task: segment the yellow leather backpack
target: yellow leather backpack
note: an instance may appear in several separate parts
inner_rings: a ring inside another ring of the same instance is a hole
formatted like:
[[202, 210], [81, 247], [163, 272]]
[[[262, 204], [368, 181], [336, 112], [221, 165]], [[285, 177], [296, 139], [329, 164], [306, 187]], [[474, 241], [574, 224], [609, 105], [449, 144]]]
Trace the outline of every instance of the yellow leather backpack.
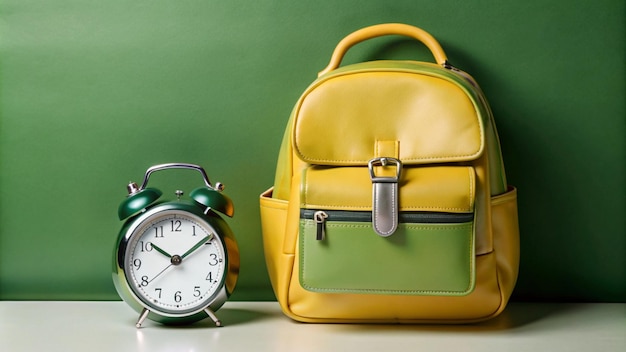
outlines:
[[[260, 203], [265, 256], [272, 285], [282, 309], [287, 316], [302, 322], [449, 323], [480, 321], [496, 316], [504, 309], [516, 282], [519, 260], [519, 236], [515, 188], [507, 185], [498, 138], [491, 111], [481, 90], [469, 75], [451, 66], [438, 42], [422, 29], [402, 24], [382, 24], [361, 29], [344, 38], [335, 49], [329, 64], [296, 103], [287, 126], [278, 159], [274, 186], [261, 195]], [[339, 67], [346, 50], [359, 42], [383, 35], [404, 35], [423, 42], [433, 54], [437, 63], [387, 60], [367, 62]]]

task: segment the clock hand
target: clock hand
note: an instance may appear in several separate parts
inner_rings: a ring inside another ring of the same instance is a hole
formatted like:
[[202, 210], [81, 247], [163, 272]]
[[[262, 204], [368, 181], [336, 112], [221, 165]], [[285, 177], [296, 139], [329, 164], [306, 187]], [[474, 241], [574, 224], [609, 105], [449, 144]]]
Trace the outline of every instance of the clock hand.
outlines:
[[205, 243], [209, 241], [213, 238], [213, 234], [211, 232], [211, 234], [205, 237], [201, 240], [198, 242], [191, 248], [181, 256], [181, 259], [183, 259], [195, 251], [199, 248]]
[[[160, 272], [147, 282], [150, 283], [166, 271], [171, 267], [180, 265], [182, 262], [182, 257], [178, 255], [174, 255], [170, 257], [170, 264], [166, 267]], [[202, 245], [202, 242], [200, 242], [194, 246], [195, 247], [191, 249], [187, 252], [189, 253], [196, 249], [201, 245]], [[158, 251], [167, 256], [169, 256], [169, 254], [161, 249], [153, 245], [154, 248], [157, 248]], [[207, 242], [204, 239], [203, 242]], [[206, 238], [210, 237], [212, 236], [206, 236], [208, 237]]]
[[152, 247], [162, 254], [171, 258], [171, 263], [160, 272], [153, 277], [153, 278], [148, 281], [148, 284], [155, 280], [158, 277], [166, 271], [173, 265], [178, 265], [181, 263], [182, 259], [186, 257], [195, 251], [199, 248], [205, 243], [209, 241], [213, 238], [213, 234], [210, 234], [197, 243], [185, 253], [181, 256], [176, 255], [172, 256], [157, 246], [153, 244]]
[[172, 255], [168, 253], [153, 243], [152, 242], [152, 247], [160, 253], [170, 258], [172, 257]]
[[151, 279], [148, 281], [148, 285], [149, 284], [162, 274], [173, 265], [175, 264], [170, 264], [166, 267], [160, 272]]

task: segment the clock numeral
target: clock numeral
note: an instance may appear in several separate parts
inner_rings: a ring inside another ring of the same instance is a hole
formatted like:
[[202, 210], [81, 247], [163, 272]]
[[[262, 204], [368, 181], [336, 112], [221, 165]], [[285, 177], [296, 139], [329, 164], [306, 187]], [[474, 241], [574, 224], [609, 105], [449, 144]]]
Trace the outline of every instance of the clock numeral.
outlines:
[[153, 249], [152, 244], [153, 243], [149, 242], [140, 241], [141, 248], [141, 252], [151, 252]]
[[183, 231], [181, 229], [182, 224], [180, 220], [171, 220], [171, 232], [179, 232]]
[[208, 264], [211, 266], [215, 266], [216, 265], [220, 262], [221, 262], [221, 259], [219, 260], [218, 261], [217, 254], [213, 253], [210, 254], [211, 260]]
[[212, 283], [213, 282], [212, 273], [213, 272], [209, 272], [208, 275], [207, 275], [205, 280], [206, 280]]
[[140, 285], [144, 287], [148, 285], [149, 284], [148, 277], [149, 276], [143, 276], [141, 277], [141, 281]]
[[155, 238], [160, 238], [164, 237], [163, 230], [163, 226], [157, 226], [159, 227], [155, 227]]
[[135, 270], [139, 270], [141, 266], [142, 263], [140, 259], [136, 259], [133, 261], [133, 265], [135, 268]]
[[200, 286], [194, 286], [194, 291], [193, 296], [196, 297], [200, 297], [201, 293], [200, 288]]
[[183, 292], [179, 291], [176, 291], [174, 295], [174, 301], [178, 303], [179, 302], [181, 302], [182, 298], [181, 293]]
[[160, 288], [155, 288], [155, 292], [159, 293], [158, 294], [158, 298], [160, 299], [162, 294], [162, 289]]
[[192, 227], [192, 236], [196, 236], [196, 229], [195, 225], [193, 226]]

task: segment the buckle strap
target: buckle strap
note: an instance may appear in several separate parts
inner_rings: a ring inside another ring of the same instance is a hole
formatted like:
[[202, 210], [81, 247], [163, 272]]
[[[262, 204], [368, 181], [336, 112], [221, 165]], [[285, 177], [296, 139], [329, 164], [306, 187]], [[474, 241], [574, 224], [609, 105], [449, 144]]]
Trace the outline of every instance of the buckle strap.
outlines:
[[[368, 167], [372, 183], [372, 225], [376, 233], [381, 236], [386, 237], [390, 236], [396, 231], [398, 224], [398, 181], [400, 177], [402, 167], [402, 163], [399, 159], [387, 157], [372, 158], [368, 163]], [[395, 166], [395, 176], [377, 176], [374, 167], [380, 167], [385, 168]]]

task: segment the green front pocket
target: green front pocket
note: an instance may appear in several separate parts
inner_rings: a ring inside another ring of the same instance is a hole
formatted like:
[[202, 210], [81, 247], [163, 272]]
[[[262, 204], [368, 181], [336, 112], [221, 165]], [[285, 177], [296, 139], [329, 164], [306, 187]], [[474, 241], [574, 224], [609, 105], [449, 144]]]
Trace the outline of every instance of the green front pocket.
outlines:
[[316, 292], [421, 295], [440, 295], [459, 296], [468, 294], [473, 290], [475, 279], [474, 226], [472, 214], [424, 213], [401, 213], [397, 231], [389, 237], [378, 236], [371, 227], [371, 212], [326, 211], [315, 220], [315, 210], [303, 210], [301, 214], [299, 244], [300, 283], [305, 289]]

